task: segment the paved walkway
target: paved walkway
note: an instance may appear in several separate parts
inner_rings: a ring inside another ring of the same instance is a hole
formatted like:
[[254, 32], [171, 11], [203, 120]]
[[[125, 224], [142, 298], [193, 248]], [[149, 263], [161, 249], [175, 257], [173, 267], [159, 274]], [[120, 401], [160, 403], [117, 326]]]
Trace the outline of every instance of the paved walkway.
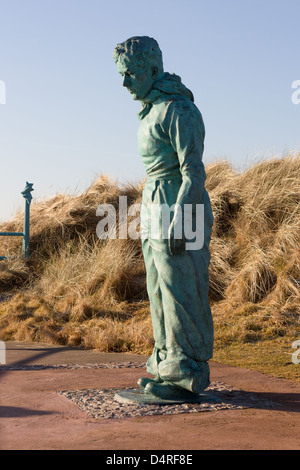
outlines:
[[139, 355], [116, 353], [103, 353], [91, 350], [84, 350], [76, 348], [59, 346], [55, 346], [39, 343], [40, 344], [21, 342], [6, 342], [6, 366], [16, 366], [18, 367], [32, 365], [41, 365], [45, 364], [49, 365], [70, 364], [89, 364], [96, 363], [119, 362], [128, 362], [128, 361], [145, 363], [146, 357]]
[[[146, 373], [143, 368], [105, 368], [89, 367], [90, 364], [127, 363], [143, 364], [147, 358], [142, 356], [78, 350], [74, 348], [56, 347], [40, 344], [8, 342], [6, 346], [6, 366], [0, 366], [0, 449], [66, 449], [143, 450], [252, 449], [299, 449], [300, 422], [299, 418], [300, 404], [300, 383], [276, 378], [242, 368], [235, 368], [211, 362], [211, 381], [218, 381], [254, 394], [264, 399], [272, 400], [275, 405], [268, 410], [259, 407], [186, 414], [144, 416], [120, 419], [95, 419], [58, 392], [64, 390], [100, 389], [104, 388], [135, 387], [137, 379]], [[77, 364], [76, 368], [56, 367], [63, 364], [68, 365]], [[44, 364], [49, 367], [41, 368]]]

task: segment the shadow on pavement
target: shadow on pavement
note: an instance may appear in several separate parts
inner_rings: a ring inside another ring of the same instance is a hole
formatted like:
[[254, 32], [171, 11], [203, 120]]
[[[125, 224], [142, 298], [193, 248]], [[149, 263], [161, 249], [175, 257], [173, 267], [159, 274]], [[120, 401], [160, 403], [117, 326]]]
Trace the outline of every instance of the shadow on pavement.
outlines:
[[3, 418], [15, 418], [31, 416], [36, 415], [46, 415], [53, 414], [53, 412], [49, 411], [38, 410], [34, 410], [26, 408], [20, 407], [4, 406], [0, 406], [0, 416]]
[[274, 392], [270, 393], [264, 392], [254, 392], [257, 396], [265, 400], [269, 400], [276, 403], [280, 405], [279, 411], [284, 411], [300, 413], [300, 393], [282, 393]]
[[[62, 348], [56, 348], [52, 347], [47, 349], [47, 348], [43, 349], [43, 351], [36, 354], [27, 358], [10, 363], [7, 365], [0, 366], [0, 371], [5, 372], [9, 370], [9, 368], [27, 366], [25, 365], [32, 364], [34, 360], [35, 361], [41, 359], [46, 358], [54, 354], [62, 352]], [[41, 351], [40, 349], [36, 348], [26, 348], [27, 352], [28, 350], [35, 351]], [[65, 347], [63, 351], [73, 351], [77, 349]], [[13, 350], [12, 348], [9, 350]]]

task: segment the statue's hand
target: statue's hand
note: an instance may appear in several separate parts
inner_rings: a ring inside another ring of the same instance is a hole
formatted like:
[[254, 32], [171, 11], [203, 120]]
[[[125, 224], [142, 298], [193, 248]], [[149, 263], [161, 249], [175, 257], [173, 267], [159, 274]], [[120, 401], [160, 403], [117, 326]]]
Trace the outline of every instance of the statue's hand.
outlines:
[[183, 228], [182, 226], [180, 231], [178, 226], [177, 228], [176, 225], [173, 220], [170, 225], [169, 230], [169, 248], [171, 255], [177, 255], [182, 254], [185, 250], [185, 248], [186, 240], [184, 236]]

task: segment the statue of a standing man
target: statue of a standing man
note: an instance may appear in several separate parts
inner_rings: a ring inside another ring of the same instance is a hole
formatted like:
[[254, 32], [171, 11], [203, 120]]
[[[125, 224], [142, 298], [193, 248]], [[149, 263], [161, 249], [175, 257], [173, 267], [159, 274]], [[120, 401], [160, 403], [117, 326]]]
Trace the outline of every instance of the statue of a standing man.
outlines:
[[[204, 186], [206, 176], [202, 159], [204, 144], [205, 130], [201, 114], [195, 105], [192, 92], [185, 87], [177, 75], [164, 72], [161, 49], [155, 40], [146, 36], [131, 38], [115, 47], [114, 56], [118, 71], [123, 76], [123, 85], [129, 90], [134, 100], [138, 100], [144, 105], [139, 113], [140, 125], [138, 136], [139, 151], [146, 168], [147, 179], [143, 193], [143, 209], [150, 215], [152, 205], [174, 207], [174, 214], [168, 226], [168, 237], [153, 237], [150, 229], [142, 239], [142, 244], [147, 276], [147, 288], [149, 296], [155, 346], [152, 354], [147, 363], [147, 370], [154, 378], [141, 377], [138, 383], [146, 392], [163, 399], [192, 397], [201, 392], [210, 385], [208, 360], [213, 356], [213, 323], [208, 298], [208, 271], [210, 259], [209, 247], [213, 218], [209, 196]], [[203, 247], [196, 249], [188, 249], [184, 235], [184, 210], [187, 206], [195, 228], [198, 204], [204, 207]], [[147, 218], [148, 228], [158, 220]]]

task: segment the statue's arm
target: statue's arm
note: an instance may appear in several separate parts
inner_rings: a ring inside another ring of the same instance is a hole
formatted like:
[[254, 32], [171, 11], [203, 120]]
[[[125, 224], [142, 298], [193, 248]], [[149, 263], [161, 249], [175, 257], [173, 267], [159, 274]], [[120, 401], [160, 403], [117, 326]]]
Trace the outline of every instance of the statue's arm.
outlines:
[[181, 211], [182, 217], [179, 217], [175, 210], [173, 221], [170, 227], [169, 240], [170, 250], [172, 254], [180, 254], [185, 248], [185, 239], [175, 239], [174, 235], [175, 229], [175, 224], [181, 221], [182, 225], [182, 233], [184, 233], [183, 228], [183, 217], [184, 205], [189, 204], [190, 209], [194, 214], [196, 211], [196, 205], [201, 202], [202, 194], [206, 177], [205, 171], [202, 159], [204, 147], [205, 129], [201, 114], [195, 106], [184, 101], [178, 101], [170, 104], [169, 115], [169, 135], [171, 144], [177, 154], [182, 176], [182, 183], [178, 195], [176, 203], [178, 207]]

